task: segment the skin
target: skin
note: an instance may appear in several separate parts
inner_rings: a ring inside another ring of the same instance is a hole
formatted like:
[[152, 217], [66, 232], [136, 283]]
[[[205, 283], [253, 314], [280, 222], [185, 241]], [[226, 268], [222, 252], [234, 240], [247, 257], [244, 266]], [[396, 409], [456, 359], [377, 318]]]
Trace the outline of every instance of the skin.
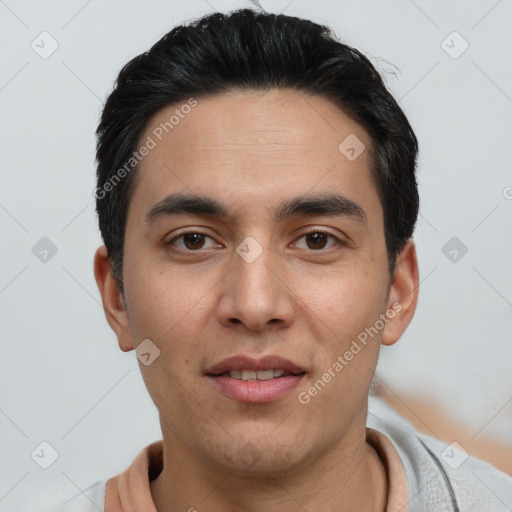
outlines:
[[[164, 444], [164, 469], [150, 487], [157, 510], [180, 510], [294, 512], [303, 507], [310, 511], [384, 511], [387, 498], [385, 466], [365, 439], [368, 394], [382, 344], [391, 345], [399, 339], [414, 315], [418, 293], [418, 267], [414, 242], [410, 239], [398, 257], [392, 280], [388, 273], [382, 207], [370, 176], [368, 150], [351, 162], [337, 148], [349, 134], [354, 134], [370, 149], [371, 140], [366, 130], [325, 98], [272, 89], [266, 92], [231, 92], [198, 100], [197, 106], [142, 160], [128, 211], [124, 255], [124, 301], [112, 273], [105, 247], [98, 248], [93, 266], [108, 322], [117, 336], [121, 351], [131, 351], [147, 337], [160, 349], [160, 356], [147, 366], [139, 363], [144, 381], [159, 412]], [[224, 396], [204, 377], [204, 368], [236, 354], [262, 355], [279, 354], [308, 371], [298, 388], [276, 401], [262, 404], [239, 403]], [[341, 193], [364, 209], [366, 223], [351, 216], [295, 216], [276, 223], [270, 213], [284, 200], [298, 195]], [[163, 217], [151, 224], [144, 219], [150, 209], [170, 193], [204, 194], [223, 202], [231, 213], [228, 219], [186, 214]], [[393, 318], [306, 406], [297, 399], [299, 392], [308, 390], [349, 347], [358, 334], [374, 324], [396, 302], [402, 306]], [[264, 252], [249, 264], [235, 250], [248, 235], [256, 239]], [[141, 138], [142, 142], [159, 123], [167, 121], [179, 104], [157, 111]], [[207, 235], [201, 239], [177, 238], [173, 246], [165, 245], [185, 229]], [[260, 457], [254, 465], [248, 465], [241, 449], [248, 443]], [[316, 240], [303, 234], [316, 228], [327, 230], [335, 238]]]

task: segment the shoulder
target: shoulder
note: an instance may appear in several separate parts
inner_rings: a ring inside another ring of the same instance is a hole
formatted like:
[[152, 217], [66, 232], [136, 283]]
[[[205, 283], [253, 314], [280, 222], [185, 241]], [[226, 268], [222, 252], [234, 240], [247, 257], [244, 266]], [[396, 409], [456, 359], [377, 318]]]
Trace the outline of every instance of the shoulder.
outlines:
[[500, 471], [490, 464], [467, 453], [457, 442], [447, 443], [423, 434], [417, 434], [419, 440], [428, 451], [449, 482], [460, 511], [485, 510], [491, 512], [510, 512], [512, 508], [512, 477]]
[[483, 509], [487, 512], [510, 512], [512, 508], [512, 478], [486, 462], [470, 455], [456, 442], [448, 443], [420, 433], [407, 421], [399, 415], [380, 399], [371, 397], [369, 401], [367, 426], [381, 432], [389, 438], [396, 450], [403, 464], [407, 477], [410, 501], [410, 512], [435, 510], [440, 512], [445, 511], [472, 512]]
[[78, 493], [74, 496], [66, 501], [55, 507], [45, 511], [46, 512], [96, 512], [104, 510], [105, 494], [105, 487], [108, 479], [104, 479], [96, 482], [82, 492]]

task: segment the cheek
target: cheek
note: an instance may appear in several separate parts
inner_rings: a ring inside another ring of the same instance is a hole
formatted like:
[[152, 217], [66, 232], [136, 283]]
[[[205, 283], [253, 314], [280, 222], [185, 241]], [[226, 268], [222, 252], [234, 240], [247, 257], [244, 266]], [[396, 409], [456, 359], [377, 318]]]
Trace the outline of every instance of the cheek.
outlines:
[[130, 295], [130, 326], [136, 347], [142, 340], [150, 339], [160, 351], [158, 357], [148, 366], [138, 362], [142, 376], [153, 400], [159, 410], [173, 410], [177, 403], [183, 404], [179, 408], [187, 408], [190, 404], [190, 398], [184, 390], [189, 388], [196, 377], [197, 367], [197, 358], [205, 341], [200, 336], [208, 316], [205, 307], [208, 296], [200, 285], [174, 273], [167, 274], [160, 269], [152, 271], [139, 267], [136, 275], [132, 274], [127, 291]]
[[342, 346], [354, 336], [358, 335], [361, 330], [373, 324], [381, 312], [385, 299], [386, 284], [381, 272], [369, 265], [356, 268], [347, 268], [321, 276], [303, 276], [297, 281], [295, 290], [298, 304], [302, 314], [312, 323], [317, 326], [317, 342], [323, 340], [334, 349]]
[[[311, 412], [315, 411], [324, 415], [326, 410], [330, 410], [330, 425], [337, 425], [345, 420], [344, 415], [347, 410], [352, 410], [363, 402], [372, 381], [380, 350], [381, 331], [371, 330], [383, 311], [385, 284], [378, 281], [378, 275], [369, 273], [364, 280], [360, 274], [351, 278], [341, 279], [324, 287], [325, 294], [311, 294], [307, 309], [303, 314], [308, 317], [309, 331], [314, 338], [317, 371], [302, 390], [306, 399], [310, 397]], [[337, 404], [336, 408], [332, 408], [333, 403]]]
[[125, 284], [126, 293], [129, 298], [130, 322], [133, 332], [138, 338], [143, 337], [163, 341], [171, 337], [193, 336], [194, 331], [202, 326], [201, 315], [204, 311], [203, 301], [208, 301], [207, 293], [210, 288], [202, 280], [184, 276], [184, 273], [172, 268], [167, 268], [148, 262], [148, 264], [127, 265]]

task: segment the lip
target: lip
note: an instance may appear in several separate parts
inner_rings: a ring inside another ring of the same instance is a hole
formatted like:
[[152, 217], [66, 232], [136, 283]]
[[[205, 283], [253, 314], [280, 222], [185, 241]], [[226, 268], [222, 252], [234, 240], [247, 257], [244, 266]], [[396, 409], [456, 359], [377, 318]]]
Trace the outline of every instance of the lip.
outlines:
[[245, 355], [236, 355], [223, 360], [207, 369], [204, 373], [209, 376], [218, 376], [223, 373], [233, 370], [247, 370], [260, 371], [270, 369], [281, 369], [289, 373], [299, 374], [300, 373], [306, 373], [305, 369], [300, 367], [288, 359], [275, 355], [269, 355], [259, 358], [255, 358]]
[[[300, 383], [307, 373], [305, 369], [299, 366], [288, 359], [275, 355], [269, 355], [259, 358], [255, 358], [245, 355], [238, 355], [223, 360], [207, 369], [205, 373], [207, 378], [215, 387], [219, 391], [232, 400], [248, 403], [262, 403], [274, 401], [286, 395]], [[248, 370], [259, 371], [268, 369], [281, 369], [294, 375], [284, 376], [267, 380], [252, 380], [246, 381], [235, 379], [223, 374], [232, 370]]]
[[238, 402], [251, 403], [263, 403], [275, 401], [284, 396], [299, 385], [306, 374], [290, 375], [263, 381], [254, 380], [246, 381], [231, 378], [228, 376], [207, 376], [217, 390], [224, 394], [228, 398]]

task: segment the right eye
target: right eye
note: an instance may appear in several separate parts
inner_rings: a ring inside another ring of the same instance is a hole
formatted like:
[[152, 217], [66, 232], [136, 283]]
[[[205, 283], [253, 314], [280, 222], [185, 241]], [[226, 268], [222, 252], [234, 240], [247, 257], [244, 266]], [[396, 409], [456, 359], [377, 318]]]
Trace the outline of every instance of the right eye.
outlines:
[[[177, 247], [181, 250], [188, 252], [194, 252], [200, 249], [204, 248], [205, 239], [207, 238], [213, 240], [209, 235], [195, 231], [188, 231], [180, 234], [172, 238], [166, 245]], [[183, 241], [181, 247], [175, 244], [179, 240]]]

